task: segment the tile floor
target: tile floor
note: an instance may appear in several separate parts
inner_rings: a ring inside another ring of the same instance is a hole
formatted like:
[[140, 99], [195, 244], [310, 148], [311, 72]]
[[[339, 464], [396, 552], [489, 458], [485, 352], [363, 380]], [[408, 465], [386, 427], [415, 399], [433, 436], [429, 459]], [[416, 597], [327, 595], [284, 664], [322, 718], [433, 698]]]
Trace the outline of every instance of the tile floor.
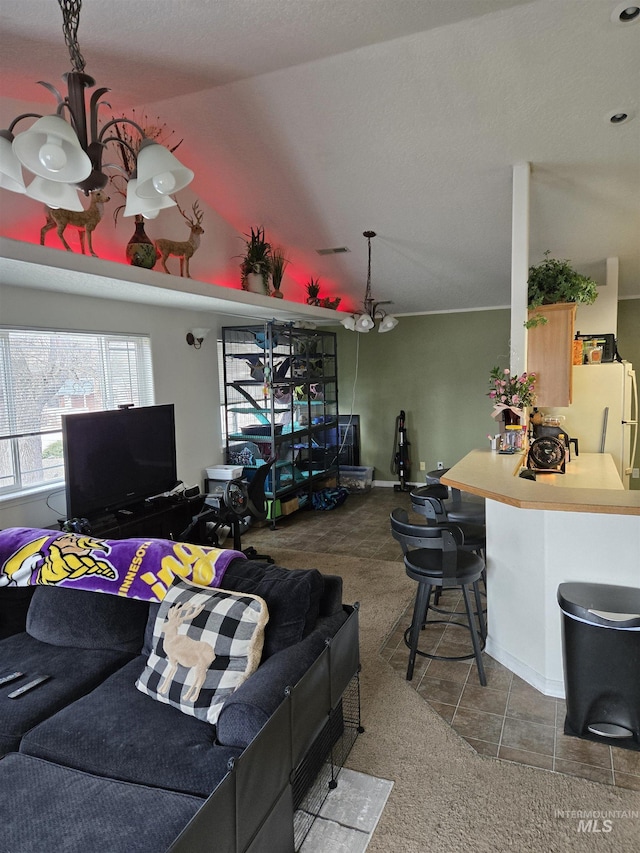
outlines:
[[[411, 686], [478, 752], [484, 755], [550, 770], [622, 787], [640, 790], [640, 753], [564, 735], [563, 727], [566, 712], [563, 700], [545, 696], [483, 652], [483, 660], [487, 677], [487, 687], [480, 687], [475, 662], [450, 662], [418, 657]], [[427, 626], [422, 635], [420, 645], [423, 650], [440, 654], [464, 654], [470, 645], [467, 631], [442, 625]], [[411, 623], [412, 609], [411, 604], [402, 615], [380, 652], [403, 679], [406, 675], [408, 650], [403, 641], [404, 631]], [[460, 596], [447, 590], [441, 599], [441, 606], [460, 612], [464, 607]]]
[[364, 853], [368, 845], [393, 786], [393, 782], [364, 774], [343, 767], [338, 774], [338, 787], [329, 792], [300, 849], [300, 853]]
[[[640, 790], [640, 752], [566, 736], [563, 731], [565, 709], [563, 700], [546, 697], [483, 652], [483, 658], [488, 684], [480, 687], [474, 662], [447, 662], [418, 657], [411, 687], [479, 753], [499, 759], [525, 764], [626, 788]], [[390, 536], [388, 520], [390, 510], [397, 505], [410, 509], [409, 494], [374, 487], [370, 492], [352, 495], [341, 508], [328, 512], [301, 511], [278, 521], [276, 531], [269, 527], [251, 528], [243, 537], [243, 548], [251, 544], [264, 554], [272, 547], [346, 554], [398, 562], [403, 570], [399, 544]], [[426, 651], [437, 649], [440, 654], [463, 654], [470, 645], [466, 630], [445, 625], [428, 627], [421, 638], [421, 648]], [[381, 637], [381, 652], [401, 678], [405, 679], [408, 656], [402, 637], [411, 620], [412, 602], [400, 616], [388, 638]], [[441, 605], [457, 613], [464, 609], [460, 595], [448, 590]]]

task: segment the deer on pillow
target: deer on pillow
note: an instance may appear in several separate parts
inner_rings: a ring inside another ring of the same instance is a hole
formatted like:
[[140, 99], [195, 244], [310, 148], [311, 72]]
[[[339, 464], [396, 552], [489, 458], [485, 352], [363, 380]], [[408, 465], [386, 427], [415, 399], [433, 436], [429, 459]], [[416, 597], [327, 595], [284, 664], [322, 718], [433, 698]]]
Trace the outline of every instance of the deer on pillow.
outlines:
[[168, 693], [171, 682], [176, 672], [178, 665], [194, 669], [194, 680], [184, 696], [183, 701], [196, 702], [206, 678], [207, 672], [216, 657], [213, 647], [204, 640], [195, 640], [184, 634], [177, 633], [180, 625], [193, 619], [203, 610], [204, 604], [198, 605], [176, 604], [169, 609], [161, 632], [164, 636], [163, 644], [169, 663], [169, 668], [165, 674], [161, 683], [158, 688], [158, 693], [163, 695]]

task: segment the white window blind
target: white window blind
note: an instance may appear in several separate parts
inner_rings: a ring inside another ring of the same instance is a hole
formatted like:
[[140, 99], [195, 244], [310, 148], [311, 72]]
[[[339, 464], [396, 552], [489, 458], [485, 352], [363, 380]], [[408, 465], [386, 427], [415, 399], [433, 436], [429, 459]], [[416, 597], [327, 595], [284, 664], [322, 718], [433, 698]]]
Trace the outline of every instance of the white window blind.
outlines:
[[22, 329], [0, 327], [0, 494], [17, 492], [39, 485], [63, 480], [64, 474], [62, 448], [61, 418], [63, 414], [116, 408], [120, 404], [149, 405], [154, 403], [150, 340], [147, 336]]

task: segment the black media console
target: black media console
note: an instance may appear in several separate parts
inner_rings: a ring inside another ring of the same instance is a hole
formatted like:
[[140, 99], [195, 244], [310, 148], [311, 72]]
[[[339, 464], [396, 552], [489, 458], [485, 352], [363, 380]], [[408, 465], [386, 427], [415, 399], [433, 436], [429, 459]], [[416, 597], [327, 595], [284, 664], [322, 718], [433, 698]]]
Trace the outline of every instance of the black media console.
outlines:
[[202, 501], [202, 496], [193, 498], [178, 500], [162, 499], [127, 509], [106, 513], [89, 519], [90, 530], [92, 535], [108, 539], [141, 538], [157, 538], [179, 540], [181, 534], [190, 524], [193, 516], [199, 511]]

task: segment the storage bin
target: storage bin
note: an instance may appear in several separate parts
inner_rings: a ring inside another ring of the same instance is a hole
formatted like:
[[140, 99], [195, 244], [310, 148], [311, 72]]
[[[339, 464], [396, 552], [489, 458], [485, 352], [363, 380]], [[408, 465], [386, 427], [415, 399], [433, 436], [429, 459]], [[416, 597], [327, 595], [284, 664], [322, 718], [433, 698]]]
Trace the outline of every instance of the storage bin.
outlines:
[[220, 465], [210, 466], [206, 468], [207, 478], [215, 480], [232, 480], [242, 478], [243, 474], [243, 466], [227, 464], [225, 465]]
[[281, 501], [281, 512], [283, 516], [291, 514], [295, 512], [299, 509], [299, 500], [297, 496], [293, 496], [295, 497], [285, 500]]
[[266, 500], [267, 508], [267, 520], [273, 520], [279, 518], [282, 514], [282, 510], [281, 501], [276, 499], [276, 500]]
[[340, 466], [340, 485], [346, 488], [351, 493], [355, 493], [370, 490], [372, 486], [373, 474], [373, 467], [359, 466]]

